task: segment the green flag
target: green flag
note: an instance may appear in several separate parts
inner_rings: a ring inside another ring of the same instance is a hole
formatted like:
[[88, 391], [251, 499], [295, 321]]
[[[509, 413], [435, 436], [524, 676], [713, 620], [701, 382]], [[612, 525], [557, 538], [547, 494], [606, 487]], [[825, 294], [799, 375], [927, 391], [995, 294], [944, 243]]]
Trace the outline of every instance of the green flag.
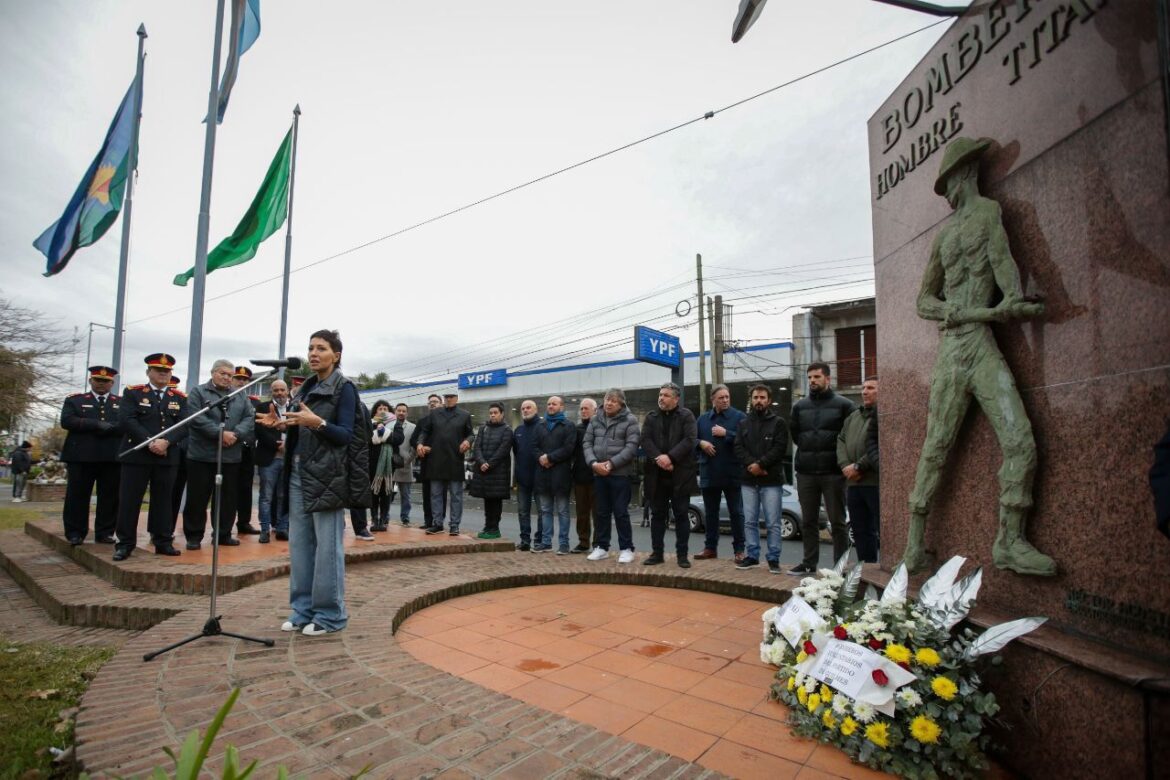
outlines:
[[[232, 234], [210, 252], [207, 259], [207, 272], [241, 264], [253, 258], [260, 244], [282, 226], [287, 216], [292, 133], [290, 129], [271, 164], [260, 188], [246, 213]], [[174, 285], [185, 286], [194, 276], [194, 268], [174, 278]]]

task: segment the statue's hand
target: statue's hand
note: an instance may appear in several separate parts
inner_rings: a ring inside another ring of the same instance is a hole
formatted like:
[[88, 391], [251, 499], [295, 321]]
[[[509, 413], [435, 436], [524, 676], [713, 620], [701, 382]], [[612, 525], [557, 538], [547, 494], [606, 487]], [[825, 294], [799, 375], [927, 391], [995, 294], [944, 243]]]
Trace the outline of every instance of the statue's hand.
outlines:
[[1003, 301], [997, 308], [997, 319], [1004, 321], [1012, 319], [1029, 319], [1043, 315], [1046, 306], [1041, 300], [1016, 299]]

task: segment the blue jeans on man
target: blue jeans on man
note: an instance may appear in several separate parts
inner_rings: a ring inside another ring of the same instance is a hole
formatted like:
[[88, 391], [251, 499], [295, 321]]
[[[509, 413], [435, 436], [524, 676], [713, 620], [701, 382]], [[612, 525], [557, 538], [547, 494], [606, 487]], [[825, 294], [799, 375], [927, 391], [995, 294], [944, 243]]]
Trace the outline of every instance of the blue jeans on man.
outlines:
[[539, 504], [538, 508], [538, 527], [536, 537], [532, 536], [531, 513], [535, 497], [532, 487], [526, 487], [521, 484], [517, 484], [517, 510], [520, 532], [520, 545], [527, 545], [532, 538], [539, 542], [542, 534], [539, 522]]
[[595, 476], [594, 481], [596, 505], [595, 545], [604, 550], [609, 551], [613, 526], [616, 525], [620, 550], [634, 550], [629, 511], [629, 504], [631, 496], [631, 484], [628, 476], [611, 475], [606, 477]]
[[281, 506], [279, 486], [283, 468], [283, 458], [277, 457], [269, 465], [258, 467], [259, 479], [259, 506], [258, 510], [261, 533], [267, 533], [271, 529], [287, 533], [288, 527], [288, 515], [287, 508]]
[[431, 479], [432, 527], [441, 529], [448, 509], [448, 497], [450, 511], [448, 528], [451, 533], [457, 533], [460, 528], [463, 505], [463, 480], [439, 480]]
[[400, 498], [400, 521], [404, 524], [409, 523], [412, 506], [410, 495], [411, 489], [413, 482], [395, 482], [397, 493]]
[[724, 486], [701, 488], [706, 522], [705, 527], [705, 549], [717, 552], [720, 534], [719, 509], [721, 498], [725, 500], [732, 533], [733, 553], [743, 553], [745, 548], [744, 515], [741, 485], [736, 484]]
[[759, 519], [762, 512], [765, 520], [766, 530], [767, 554], [766, 559], [770, 562], [778, 562], [781, 552], [782, 536], [781, 521], [782, 489], [781, 485], [771, 485], [757, 486], [744, 484], [741, 489], [744, 512], [744, 528], [746, 540], [746, 557], [760, 561], [760, 544]]
[[[554, 527], [558, 529], [558, 535], [559, 549], [566, 551], [569, 549], [570, 503], [568, 493], [561, 494], [542, 493], [537, 495], [539, 506], [540, 516], [539, 541], [545, 549], [550, 549]], [[556, 520], [555, 527], [553, 517], [554, 509], [556, 513]]]
[[310, 623], [330, 631], [340, 630], [346, 626], [348, 617], [344, 602], [345, 590], [344, 577], [345, 573], [343, 540], [345, 525], [344, 509], [305, 513], [299, 464], [294, 463], [289, 489], [290, 622], [298, 626]]

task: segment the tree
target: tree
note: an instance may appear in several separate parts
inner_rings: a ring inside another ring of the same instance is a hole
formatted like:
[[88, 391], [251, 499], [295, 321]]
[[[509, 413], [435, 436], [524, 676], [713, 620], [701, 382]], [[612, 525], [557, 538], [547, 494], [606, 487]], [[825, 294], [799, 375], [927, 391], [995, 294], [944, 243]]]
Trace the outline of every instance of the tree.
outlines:
[[48, 319], [40, 312], [18, 306], [0, 296], [0, 427], [13, 431], [21, 421], [29, 417], [47, 417], [59, 408], [61, 397], [69, 383], [69, 368], [78, 343], [77, 339], [64, 334], [54, 321]]

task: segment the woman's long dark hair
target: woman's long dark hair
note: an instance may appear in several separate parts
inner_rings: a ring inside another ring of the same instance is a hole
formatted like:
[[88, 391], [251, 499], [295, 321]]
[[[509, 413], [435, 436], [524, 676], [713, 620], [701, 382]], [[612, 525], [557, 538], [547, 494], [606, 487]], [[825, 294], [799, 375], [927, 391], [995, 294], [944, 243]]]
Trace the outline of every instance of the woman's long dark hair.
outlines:
[[371, 410], [371, 416], [375, 416], [380, 408], [385, 407], [387, 411], [393, 414], [394, 410], [390, 403], [385, 400], [377, 400], [374, 404]]

